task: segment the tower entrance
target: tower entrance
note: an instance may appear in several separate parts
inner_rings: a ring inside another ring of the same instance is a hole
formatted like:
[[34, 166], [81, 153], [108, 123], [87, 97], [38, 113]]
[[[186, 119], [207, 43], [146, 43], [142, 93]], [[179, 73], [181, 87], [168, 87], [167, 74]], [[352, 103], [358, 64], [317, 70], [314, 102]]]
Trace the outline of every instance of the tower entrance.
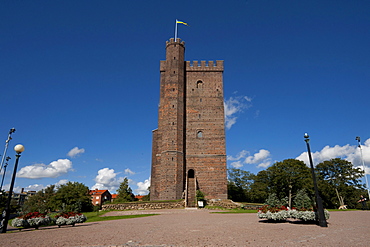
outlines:
[[189, 207], [196, 207], [196, 195], [197, 185], [196, 181], [195, 172], [193, 169], [189, 169], [187, 173], [186, 192], [186, 206]]

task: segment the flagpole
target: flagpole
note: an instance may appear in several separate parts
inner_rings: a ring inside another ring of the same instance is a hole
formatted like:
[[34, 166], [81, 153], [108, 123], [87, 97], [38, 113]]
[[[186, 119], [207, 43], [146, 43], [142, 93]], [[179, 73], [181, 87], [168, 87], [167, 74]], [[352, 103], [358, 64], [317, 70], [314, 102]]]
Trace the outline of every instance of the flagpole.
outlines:
[[176, 23], [175, 26], [175, 41], [174, 39], [175, 43], [177, 39], [177, 26], [178, 22], [177, 24], [177, 18], [175, 22]]

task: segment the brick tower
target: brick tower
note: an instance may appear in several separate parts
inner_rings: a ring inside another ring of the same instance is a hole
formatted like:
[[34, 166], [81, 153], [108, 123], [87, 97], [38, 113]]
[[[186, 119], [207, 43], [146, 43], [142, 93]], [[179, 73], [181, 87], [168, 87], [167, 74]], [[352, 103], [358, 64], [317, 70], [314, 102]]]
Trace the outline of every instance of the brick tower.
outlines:
[[225, 140], [223, 95], [223, 61], [195, 62], [184, 61], [185, 43], [179, 39], [170, 39], [166, 44], [166, 60], [160, 62], [160, 100], [158, 118], [158, 129], [153, 131], [152, 157], [151, 186], [151, 200], [169, 200], [185, 198], [187, 206], [195, 206], [195, 200], [196, 190], [200, 190], [205, 194], [207, 199], [227, 199], [226, 157]]

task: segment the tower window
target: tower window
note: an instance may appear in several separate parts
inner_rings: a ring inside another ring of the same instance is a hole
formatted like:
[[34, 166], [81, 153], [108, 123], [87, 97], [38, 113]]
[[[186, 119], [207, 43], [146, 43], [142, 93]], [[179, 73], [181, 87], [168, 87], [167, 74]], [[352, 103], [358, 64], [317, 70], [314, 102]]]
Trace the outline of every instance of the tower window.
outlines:
[[203, 132], [202, 131], [198, 131], [197, 134], [197, 138], [202, 138], [203, 136]]
[[203, 82], [200, 80], [197, 81], [197, 86], [195, 87], [199, 88], [202, 88]]

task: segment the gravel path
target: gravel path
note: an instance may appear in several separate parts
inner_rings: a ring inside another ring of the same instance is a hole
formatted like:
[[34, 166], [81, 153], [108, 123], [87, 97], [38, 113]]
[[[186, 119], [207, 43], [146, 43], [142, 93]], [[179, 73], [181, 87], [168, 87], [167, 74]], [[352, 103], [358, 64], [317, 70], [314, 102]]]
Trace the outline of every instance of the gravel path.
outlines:
[[[208, 210], [202, 209], [196, 210], [176, 209], [172, 210], [121, 211], [111, 212], [108, 215], [155, 213], [161, 214], [155, 216], [140, 218], [78, 224], [74, 227], [69, 226], [57, 227], [45, 227], [38, 230], [25, 230], [0, 234], [0, 245], [9, 247], [16, 246], [35, 246], [39, 247], [48, 246], [100, 246], [195, 246], [332, 246], [368, 246], [370, 241], [370, 211], [351, 211], [331, 212], [327, 229], [313, 224], [305, 224], [299, 221], [290, 221], [282, 223], [269, 223], [260, 219], [254, 214], [215, 214]], [[14, 230], [12, 227], [7, 230]]]

